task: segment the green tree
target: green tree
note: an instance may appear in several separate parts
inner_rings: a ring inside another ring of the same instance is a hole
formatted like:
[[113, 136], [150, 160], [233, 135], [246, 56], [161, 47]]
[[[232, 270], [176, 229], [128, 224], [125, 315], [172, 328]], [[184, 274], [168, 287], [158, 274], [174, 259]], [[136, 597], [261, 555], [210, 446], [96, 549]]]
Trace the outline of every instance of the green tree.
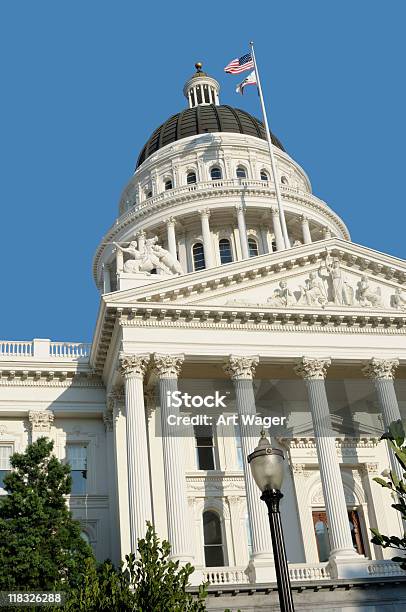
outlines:
[[160, 542], [151, 524], [147, 522], [147, 531], [144, 539], [138, 541], [138, 556], [136, 560], [133, 554], [126, 556], [127, 566], [130, 576], [131, 584], [134, 588], [136, 610], [145, 612], [150, 610], [156, 612], [200, 612], [206, 610], [204, 602], [207, 595], [205, 585], [200, 585], [197, 597], [193, 596], [186, 590], [189, 584], [189, 578], [195, 569], [189, 564], [180, 567], [179, 561], [169, 560], [170, 550], [170, 544], [166, 540]]
[[190, 564], [182, 567], [176, 562], [169, 559], [170, 545], [166, 540], [160, 542], [152, 525], [148, 523], [145, 538], [138, 541], [138, 555], [131, 554], [126, 557], [126, 562], [118, 569], [114, 568], [110, 562], [106, 562], [97, 569], [93, 561], [87, 560], [81, 581], [77, 588], [72, 590], [69, 601], [65, 607], [64, 612], [131, 612], [202, 612], [206, 610], [204, 602], [207, 595], [204, 584], [200, 586], [196, 597], [186, 590], [189, 585], [189, 578], [194, 569]]
[[92, 550], [80, 536], [80, 523], [74, 520], [67, 507], [65, 497], [71, 490], [70, 466], [62, 464], [52, 453], [54, 443], [46, 438], [40, 438], [34, 443], [28, 446], [25, 453], [14, 453], [10, 460], [13, 470], [4, 478], [4, 487], [8, 494], [0, 502], [0, 590], [20, 589], [53, 590], [65, 590], [78, 584], [86, 558], [93, 558]]
[[[396, 501], [390, 505], [400, 513], [404, 525], [406, 528], [406, 436], [402, 422], [399, 420], [391, 423], [388, 432], [383, 434], [382, 439], [386, 439], [403, 471], [403, 478], [399, 479], [395, 471], [393, 470], [388, 471], [387, 479], [377, 477], [373, 479], [383, 487], [389, 489], [396, 494]], [[370, 541], [384, 548], [391, 548], [406, 553], [406, 533], [404, 533], [402, 538], [395, 536], [382, 535], [377, 528], [370, 528], [374, 536]], [[400, 564], [401, 569], [406, 570], [406, 555], [401, 556], [397, 555], [391, 559]]]

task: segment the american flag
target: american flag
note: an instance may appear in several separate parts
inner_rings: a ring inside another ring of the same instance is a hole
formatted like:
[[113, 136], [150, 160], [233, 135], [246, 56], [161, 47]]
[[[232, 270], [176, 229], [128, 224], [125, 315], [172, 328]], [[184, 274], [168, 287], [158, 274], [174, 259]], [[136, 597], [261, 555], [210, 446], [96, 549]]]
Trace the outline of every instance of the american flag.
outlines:
[[254, 68], [254, 64], [253, 59], [251, 53], [248, 53], [240, 57], [234, 59], [223, 69], [227, 73], [234, 74], [238, 74], [243, 72]]

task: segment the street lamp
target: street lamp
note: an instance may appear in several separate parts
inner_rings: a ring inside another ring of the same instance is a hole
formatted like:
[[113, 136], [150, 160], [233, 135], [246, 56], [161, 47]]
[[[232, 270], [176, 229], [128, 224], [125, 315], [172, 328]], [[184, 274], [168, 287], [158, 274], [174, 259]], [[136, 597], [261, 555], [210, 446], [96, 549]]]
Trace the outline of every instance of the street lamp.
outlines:
[[284, 468], [283, 464], [284, 458], [283, 451], [272, 448], [263, 430], [258, 445], [255, 449], [247, 458], [251, 468], [252, 475], [257, 485], [262, 492], [261, 499], [267, 504], [275, 563], [279, 599], [281, 612], [294, 612], [294, 607], [285, 547], [279, 507], [280, 500], [283, 496], [280, 490], [282, 484]]

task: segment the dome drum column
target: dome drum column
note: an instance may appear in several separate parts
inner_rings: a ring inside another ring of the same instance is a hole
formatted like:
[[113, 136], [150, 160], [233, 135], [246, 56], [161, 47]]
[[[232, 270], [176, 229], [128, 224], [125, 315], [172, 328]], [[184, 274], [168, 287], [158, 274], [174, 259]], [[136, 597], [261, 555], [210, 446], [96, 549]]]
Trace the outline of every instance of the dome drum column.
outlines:
[[307, 216], [302, 215], [300, 219], [301, 221], [302, 232], [304, 244], [308, 244], [312, 243], [312, 240], [309, 225], [309, 220]]
[[209, 209], [198, 210], [201, 220], [201, 225], [203, 241], [203, 245], [205, 262], [205, 267], [210, 268], [214, 267], [214, 260], [210, 227], [209, 223], [210, 211]]
[[238, 229], [239, 233], [240, 242], [242, 257], [244, 259], [249, 259], [249, 253], [247, 231], [246, 227], [244, 209], [242, 205], [237, 205], [236, 208]]
[[280, 219], [278, 211], [276, 208], [271, 208], [271, 214], [274, 233], [275, 237], [276, 245], [276, 251], [283, 250], [285, 248]]

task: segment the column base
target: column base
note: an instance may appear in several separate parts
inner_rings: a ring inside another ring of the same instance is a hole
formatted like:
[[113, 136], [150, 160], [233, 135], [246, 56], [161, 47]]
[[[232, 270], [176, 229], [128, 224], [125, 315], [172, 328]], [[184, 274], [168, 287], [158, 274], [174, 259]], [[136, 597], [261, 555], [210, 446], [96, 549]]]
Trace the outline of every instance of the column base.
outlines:
[[255, 584], [272, 583], [276, 582], [276, 575], [274, 562], [273, 557], [257, 557], [250, 560], [247, 570], [248, 577], [251, 584]]
[[369, 576], [368, 569], [368, 565], [372, 562], [354, 551], [342, 550], [344, 551], [334, 551], [330, 554], [329, 561], [330, 574], [333, 579], [340, 579], [363, 578]]

